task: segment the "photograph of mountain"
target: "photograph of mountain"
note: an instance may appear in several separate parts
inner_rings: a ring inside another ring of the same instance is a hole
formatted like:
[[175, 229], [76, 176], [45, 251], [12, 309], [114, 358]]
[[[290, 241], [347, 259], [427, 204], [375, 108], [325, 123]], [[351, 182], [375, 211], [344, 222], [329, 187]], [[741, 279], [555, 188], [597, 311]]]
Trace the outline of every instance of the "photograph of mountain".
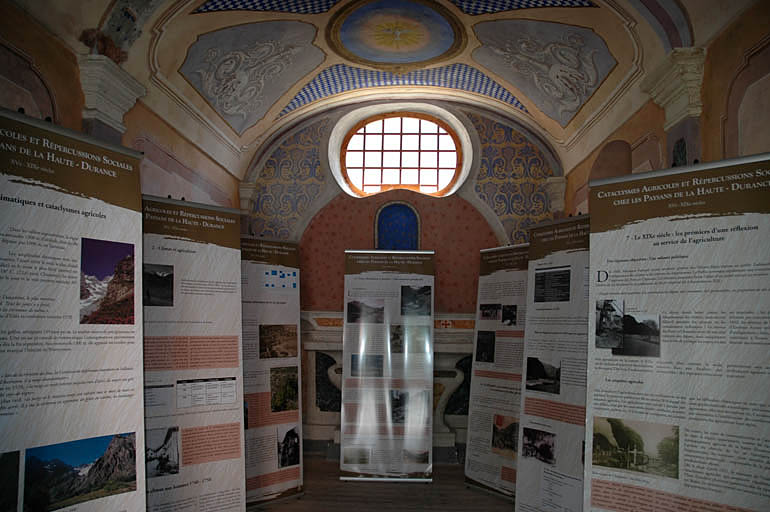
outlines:
[[279, 468], [298, 465], [300, 462], [300, 441], [296, 424], [290, 425], [279, 425], [277, 428], [278, 439], [277, 448]]
[[80, 324], [134, 324], [134, 248], [133, 244], [85, 238], [81, 238], [80, 310]]
[[295, 366], [291, 367], [280, 367], [270, 368], [271, 412], [278, 412], [290, 410], [298, 410], [299, 393], [298, 388], [298, 368]]
[[259, 359], [276, 358], [296, 357], [298, 353], [298, 345], [297, 324], [277, 325], [263, 325], [259, 326]]
[[380, 324], [384, 323], [384, 315], [385, 309], [384, 300], [380, 299], [361, 299], [351, 301], [347, 303], [347, 323], [375, 323]]
[[402, 316], [429, 316], [432, 312], [432, 304], [431, 300], [432, 290], [431, 286], [411, 286], [405, 285], [401, 287], [401, 306], [400, 308]]
[[19, 481], [20, 451], [0, 453], [0, 512], [16, 512], [18, 507], [18, 487]]
[[518, 418], [495, 414], [493, 423], [491, 449], [492, 452], [511, 459], [515, 459], [518, 441], [518, 435], [519, 423]]
[[383, 377], [384, 373], [384, 355], [369, 355], [351, 354], [351, 377]]
[[555, 394], [560, 394], [560, 379], [561, 361], [548, 361], [541, 357], [528, 357], [526, 364], [526, 389], [529, 390], [545, 392]]
[[150, 478], [179, 473], [179, 428], [175, 426], [167, 428], [151, 429], [146, 431], [146, 451], [145, 455], [146, 465], [146, 477]]
[[173, 295], [174, 285], [174, 267], [170, 265], [153, 264], [143, 263], [143, 306], [161, 306], [170, 307], [174, 305]]
[[25, 461], [24, 509], [31, 511], [51, 511], [116, 494], [137, 490], [136, 472], [135, 433], [118, 434], [91, 438], [27, 449]]

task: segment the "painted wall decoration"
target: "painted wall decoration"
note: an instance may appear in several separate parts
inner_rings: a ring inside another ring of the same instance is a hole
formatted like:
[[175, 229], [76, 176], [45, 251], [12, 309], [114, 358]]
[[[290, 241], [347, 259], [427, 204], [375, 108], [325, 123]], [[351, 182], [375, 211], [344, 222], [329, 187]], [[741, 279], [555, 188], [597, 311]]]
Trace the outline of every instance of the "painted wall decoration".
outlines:
[[376, 239], [376, 249], [387, 250], [419, 250], [420, 231], [419, 218], [417, 212], [410, 205], [403, 203], [392, 203], [385, 205], [378, 210], [375, 221]]
[[534, 8], [557, 7], [593, 7], [596, 5], [588, 0], [489, 0], [485, 1], [473, 0], [451, 0], [463, 13], [474, 15], [494, 13], [512, 10]]
[[268, 110], [291, 86], [325, 60], [323, 52], [312, 44], [317, 30], [310, 24], [293, 21], [277, 21], [240, 25], [201, 35], [190, 48], [180, 72], [239, 135], [263, 117]]
[[482, 46], [472, 53], [474, 59], [519, 88], [544, 113], [565, 127], [593, 94], [615, 65], [616, 61], [604, 41], [590, 29], [557, 23], [528, 20], [499, 20], [476, 24], [474, 28]]
[[554, 174], [542, 151], [523, 135], [511, 127], [471, 112], [465, 112], [478, 132], [481, 144], [481, 160], [475, 186], [476, 193], [495, 213], [502, 223], [511, 243], [515, 244], [528, 242], [528, 229], [535, 224], [553, 218], [547, 194], [543, 187], [546, 179]]
[[322, 138], [330, 121], [323, 119], [296, 132], [289, 137], [276, 149], [265, 163], [256, 180], [256, 190], [251, 202], [251, 210], [249, 214], [249, 230], [251, 234], [261, 237], [285, 240], [289, 238], [296, 223], [320, 194], [326, 181], [326, 175], [321, 167], [320, 150]]
[[465, 32], [461, 25], [450, 12], [437, 3], [428, 3], [421, 0], [371, 0], [369, 1], [349, 4], [337, 13], [327, 27], [327, 39], [333, 50], [351, 61], [385, 69], [400, 69], [406, 65], [422, 66], [455, 56], [465, 44]]
[[673, 48], [692, 46], [693, 42], [692, 30], [687, 13], [678, 0], [629, 0], [630, 4], [640, 13], [655, 31], [668, 54]]
[[199, 13], [235, 10], [287, 12], [301, 14], [316, 14], [323, 13], [327, 11], [336, 4], [340, 0], [290, 0], [286, 1], [278, 0], [209, 0], [193, 12]]
[[398, 85], [431, 86], [462, 90], [482, 95], [504, 102], [526, 113], [527, 109], [513, 94], [491, 78], [477, 69], [467, 65], [458, 63], [443, 67], [417, 70], [401, 74], [385, 71], [376, 71], [353, 67], [343, 64], [338, 64], [325, 69], [303, 88], [279, 114], [283, 116], [303, 106], [326, 97], [356, 89]]

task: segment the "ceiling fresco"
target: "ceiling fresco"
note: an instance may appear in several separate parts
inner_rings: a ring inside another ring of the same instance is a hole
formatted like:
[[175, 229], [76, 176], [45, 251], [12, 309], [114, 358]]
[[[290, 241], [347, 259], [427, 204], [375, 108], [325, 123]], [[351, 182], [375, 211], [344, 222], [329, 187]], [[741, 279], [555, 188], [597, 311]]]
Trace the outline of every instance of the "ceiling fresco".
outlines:
[[557, 7], [593, 7], [596, 5], [588, 0], [484, 0], [480, 1], [476, 0], [452, 0], [452, 2], [466, 14], [476, 15], [503, 12], [503, 11], [534, 8]]
[[527, 20], [501, 20], [479, 23], [474, 27], [482, 46], [473, 52], [473, 59], [517, 86], [544, 113], [565, 127], [593, 94], [615, 65], [616, 61], [603, 40], [590, 29], [562, 24]]

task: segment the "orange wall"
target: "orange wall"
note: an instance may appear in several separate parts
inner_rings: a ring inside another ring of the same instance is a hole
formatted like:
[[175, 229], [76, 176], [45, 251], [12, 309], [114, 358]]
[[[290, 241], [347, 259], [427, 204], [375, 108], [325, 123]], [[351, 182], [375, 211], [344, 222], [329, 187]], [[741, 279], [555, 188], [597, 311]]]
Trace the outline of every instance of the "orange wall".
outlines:
[[[575, 214], [575, 192], [588, 182], [591, 169], [599, 154], [607, 142], [615, 140], [623, 140], [633, 146], [635, 142], [647, 135], [656, 136], [663, 146], [662, 151], [666, 156], [666, 134], [663, 128], [665, 120], [665, 113], [663, 109], [650, 100], [627, 121], [610, 135], [606, 140], [591, 152], [589, 156], [567, 173], [567, 182], [565, 196], [565, 212]], [[628, 168], [627, 172], [632, 171]]]
[[79, 69], [75, 55], [58, 39], [27, 14], [9, 1], [0, 2], [0, 32], [2, 39], [30, 58], [33, 64], [49, 89], [55, 104], [55, 121], [58, 125], [78, 131], [82, 131], [82, 112], [84, 104], [84, 97], [81, 89]]
[[703, 109], [702, 116], [702, 155], [704, 161], [712, 161], [734, 156], [725, 154], [723, 144], [722, 121], [727, 112], [727, 102], [733, 80], [745, 64], [745, 55], [752, 53], [750, 49], [770, 37], [770, 2], [763, 0], [756, 3], [714, 39], [707, 49], [702, 92]]
[[435, 198], [403, 190], [398, 190], [364, 198], [354, 198], [341, 193], [315, 215], [300, 240], [301, 296], [303, 310], [343, 311], [344, 253], [345, 249], [374, 249], [374, 220], [378, 208], [389, 201], [404, 201], [409, 203], [420, 213], [421, 250], [436, 250], [436, 298], [435, 313], [473, 313], [475, 309], [480, 250], [500, 245], [485, 219], [470, 203], [456, 195], [445, 198]]

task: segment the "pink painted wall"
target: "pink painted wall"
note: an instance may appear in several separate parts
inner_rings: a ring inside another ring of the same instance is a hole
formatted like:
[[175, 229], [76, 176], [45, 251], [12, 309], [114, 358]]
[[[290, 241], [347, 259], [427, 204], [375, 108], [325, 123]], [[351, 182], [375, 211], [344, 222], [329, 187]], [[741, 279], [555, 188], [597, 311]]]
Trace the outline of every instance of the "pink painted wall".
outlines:
[[500, 246], [489, 224], [470, 203], [456, 195], [445, 198], [435, 198], [403, 190], [397, 190], [365, 198], [354, 198], [341, 193], [316, 214], [300, 240], [301, 296], [303, 310], [343, 311], [344, 250], [349, 249], [374, 249], [374, 221], [377, 210], [385, 203], [393, 201], [409, 202], [420, 215], [420, 250], [436, 250], [436, 313], [473, 313], [475, 309], [480, 249]]

